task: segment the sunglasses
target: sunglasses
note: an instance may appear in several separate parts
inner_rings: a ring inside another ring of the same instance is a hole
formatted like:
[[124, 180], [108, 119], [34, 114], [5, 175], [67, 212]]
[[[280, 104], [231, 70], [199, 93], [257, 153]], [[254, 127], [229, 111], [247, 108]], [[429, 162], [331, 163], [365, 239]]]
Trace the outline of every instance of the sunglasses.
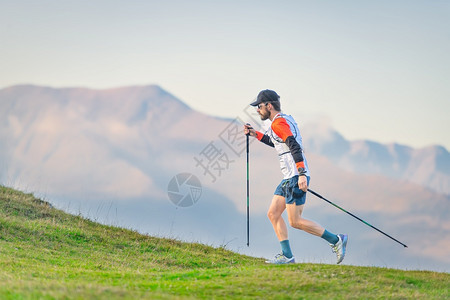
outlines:
[[268, 103], [261, 103], [257, 105], [257, 108], [260, 109], [262, 108], [262, 105], [267, 106]]

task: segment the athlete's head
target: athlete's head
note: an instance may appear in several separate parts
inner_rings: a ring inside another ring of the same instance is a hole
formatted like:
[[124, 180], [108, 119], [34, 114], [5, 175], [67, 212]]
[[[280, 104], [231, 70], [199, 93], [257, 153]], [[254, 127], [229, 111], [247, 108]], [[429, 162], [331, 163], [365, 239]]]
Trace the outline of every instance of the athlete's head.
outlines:
[[250, 105], [257, 107], [257, 110], [260, 115], [261, 120], [267, 120], [271, 115], [274, 111], [276, 113], [281, 111], [280, 97], [275, 91], [266, 89], [260, 92], [257, 97], [256, 101], [252, 102]]

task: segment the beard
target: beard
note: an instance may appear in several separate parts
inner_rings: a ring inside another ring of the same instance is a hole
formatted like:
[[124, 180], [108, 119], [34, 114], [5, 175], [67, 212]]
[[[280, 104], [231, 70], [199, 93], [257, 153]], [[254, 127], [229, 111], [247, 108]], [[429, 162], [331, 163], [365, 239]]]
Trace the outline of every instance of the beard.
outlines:
[[270, 112], [267, 110], [263, 111], [265, 112], [260, 112], [262, 111], [259, 112], [261, 120], [263, 121], [267, 120], [270, 116]]

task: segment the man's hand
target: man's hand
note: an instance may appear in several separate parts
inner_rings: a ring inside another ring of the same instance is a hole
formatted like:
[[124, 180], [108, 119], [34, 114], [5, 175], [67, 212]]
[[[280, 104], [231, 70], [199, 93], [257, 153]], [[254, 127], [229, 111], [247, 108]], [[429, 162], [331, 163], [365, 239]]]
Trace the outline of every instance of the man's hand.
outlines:
[[245, 124], [244, 127], [244, 133], [245, 135], [249, 135], [255, 137], [257, 136], [256, 132], [250, 124]]
[[307, 177], [305, 176], [299, 176], [298, 179], [298, 183], [299, 189], [304, 190], [302, 191], [307, 192], [308, 187], [307, 182]]

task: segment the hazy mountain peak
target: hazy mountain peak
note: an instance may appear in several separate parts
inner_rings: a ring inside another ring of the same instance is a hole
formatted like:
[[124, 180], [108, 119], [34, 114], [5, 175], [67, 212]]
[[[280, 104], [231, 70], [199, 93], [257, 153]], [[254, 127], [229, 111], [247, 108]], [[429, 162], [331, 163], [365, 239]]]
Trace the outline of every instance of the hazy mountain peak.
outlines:
[[326, 123], [311, 122], [304, 125], [302, 130], [305, 141], [305, 150], [325, 156], [334, 162], [340, 167], [348, 171], [365, 174], [377, 174], [393, 178], [407, 180], [429, 188], [440, 193], [450, 195], [450, 155], [446, 148], [438, 145], [419, 148], [413, 148], [409, 146], [396, 143], [386, 144], [368, 140], [361, 140], [349, 141]]

